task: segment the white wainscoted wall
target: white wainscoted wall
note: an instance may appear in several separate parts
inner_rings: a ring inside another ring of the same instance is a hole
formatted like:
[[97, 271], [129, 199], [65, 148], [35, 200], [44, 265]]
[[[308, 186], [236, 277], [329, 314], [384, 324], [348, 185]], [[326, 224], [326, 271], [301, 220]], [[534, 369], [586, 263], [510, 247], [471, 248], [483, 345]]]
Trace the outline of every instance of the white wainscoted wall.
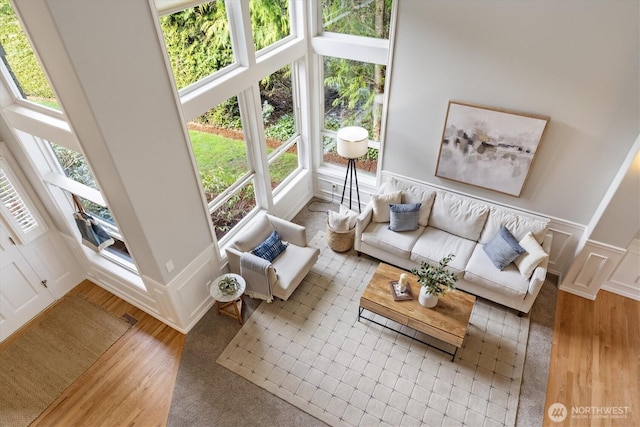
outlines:
[[626, 252], [622, 249], [589, 240], [575, 259], [566, 276], [560, 285], [560, 289], [589, 299], [594, 300], [598, 292], [611, 275]]
[[603, 285], [601, 289], [605, 290], [637, 300], [640, 300], [640, 239], [634, 239], [628, 248], [620, 261]]
[[600, 288], [634, 299], [640, 299], [640, 260], [638, 254], [638, 241], [640, 237], [640, 177], [640, 134], [629, 151], [622, 166], [612, 181], [609, 188], [587, 227], [578, 245], [577, 254], [565, 279], [561, 282], [560, 289], [594, 300]]

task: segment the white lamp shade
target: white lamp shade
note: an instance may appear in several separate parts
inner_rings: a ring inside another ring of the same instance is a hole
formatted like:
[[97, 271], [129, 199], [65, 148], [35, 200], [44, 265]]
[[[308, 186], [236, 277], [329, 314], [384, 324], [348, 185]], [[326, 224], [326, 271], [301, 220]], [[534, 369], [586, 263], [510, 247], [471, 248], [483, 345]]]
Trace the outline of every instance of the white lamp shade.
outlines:
[[339, 155], [345, 158], [352, 159], [360, 157], [366, 154], [368, 146], [368, 131], [364, 128], [357, 126], [349, 126], [340, 129], [337, 133], [337, 151]]

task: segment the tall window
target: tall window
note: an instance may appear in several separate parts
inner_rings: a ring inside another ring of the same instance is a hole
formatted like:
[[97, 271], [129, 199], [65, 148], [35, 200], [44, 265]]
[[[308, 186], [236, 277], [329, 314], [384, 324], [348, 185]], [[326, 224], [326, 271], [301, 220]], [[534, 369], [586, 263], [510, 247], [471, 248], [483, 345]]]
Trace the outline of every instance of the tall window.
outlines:
[[[294, 104], [294, 87], [292, 81], [292, 66], [286, 65], [267, 76], [253, 76], [259, 78], [260, 105], [254, 105], [254, 85], [239, 88], [243, 96], [235, 96], [217, 105], [211, 100], [211, 109], [187, 123], [192, 146], [205, 196], [218, 239], [225, 237], [234, 226], [256, 208], [256, 165], [266, 162], [271, 180], [270, 185], [273, 194], [281, 190], [300, 167], [298, 152], [300, 137], [296, 124], [298, 112]], [[161, 26], [176, 82], [179, 90], [198, 81], [199, 94], [216, 99], [221, 79], [228, 83], [239, 76], [256, 72], [249, 67], [239, 67], [239, 74], [217, 73], [224, 68], [229, 69], [239, 60], [234, 59], [234, 48], [240, 52], [265, 51], [276, 45], [280, 45], [292, 37], [291, 20], [293, 3], [289, 0], [249, 0], [250, 22], [243, 25], [238, 20], [240, 9], [245, 3], [218, 0], [202, 4], [161, 18]], [[255, 122], [250, 116], [250, 127], [244, 128], [240, 113], [262, 117], [262, 127], [254, 126]], [[244, 35], [249, 24], [252, 32], [253, 46], [242, 46], [243, 41], [250, 42]], [[260, 200], [270, 200], [271, 194], [261, 194]], [[266, 147], [258, 149], [257, 143], [266, 140]], [[260, 176], [261, 190], [268, 184]], [[255, 134], [263, 128], [265, 135]], [[244, 85], [252, 82], [243, 78]], [[267, 159], [259, 157], [266, 152]]]
[[[353, 125], [364, 127], [369, 133], [369, 139], [379, 143], [380, 139], [381, 121], [384, 81], [384, 66], [331, 57], [324, 57], [324, 129], [335, 131], [342, 127]], [[323, 157], [325, 162], [345, 165], [347, 160], [337, 155], [335, 134], [325, 134], [323, 138]], [[377, 168], [378, 150], [378, 145], [369, 147], [367, 154], [356, 161], [356, 167], [361, 170], [375, 173]]]
[[235, 96], [187, 124], [205, 196], [210, 207], [212, 221], [218, 238], [222, 238], [248, 213], [256, 206], [253, 182], [253, 169], [249, 163], [237, 96]]
[[[116, 223], [110, 211], [106, 205], [95, 200], [91, 200], [85, 196], [76, 194], [84, 210], [93, 216], [104, 228], [111, 236], [115, 240], [115, 244], [106, 248], [105, 251], [125, 260], [129, 263], [128, 267], [133, 267], [133, 262]], [[90, 170], [85, 158], [82, 154], [59, 145], [49, 142], [55, 156], [66, 177], [91, 189], [99, 191], [95, 178]], [[67, 191], [75, 194], [73, 188], [65, 187], [61, 187]]]
[[370, 58], [360, 54], [361, 45], [369, 43], [374, 50], [380, 46], [379, 39], [389, 39], [393, 0], [322, 0], [322, 15], [323, 31], [342, 34], [331, 38], [331, 44], [323, 44], [321, 50], [323, 68], [322, 83], [324, 98], [324, 110], [322, 139], [324, 163], [346, 164], [347, 160], [339, 156], [336, 149], [336, 132], [340, 127], [354, 125], [363, 127], [369, 131], [369, 148], [367, 154], [356, 160], [356, 166], [359, 170], [376, 173], [381, 136], [385, 81], [387, 69], [385, 60], [389, 55], [379, 54]]
[[225, 3], [223, 0], [218, 0], [201, 4], [185, 10], [161, 17], [160, 22], [178, 90], [181, 89], [206, 77], [234, 63], [234, 58]]
[[17, 17], [8, 0], [0, 0], [0, 58], [4, 64], [15, 86], [14, 95], [20, 98], [52, 108], [59, 110], [60, 108], [57, 102], [56, 97], [36, 57]]

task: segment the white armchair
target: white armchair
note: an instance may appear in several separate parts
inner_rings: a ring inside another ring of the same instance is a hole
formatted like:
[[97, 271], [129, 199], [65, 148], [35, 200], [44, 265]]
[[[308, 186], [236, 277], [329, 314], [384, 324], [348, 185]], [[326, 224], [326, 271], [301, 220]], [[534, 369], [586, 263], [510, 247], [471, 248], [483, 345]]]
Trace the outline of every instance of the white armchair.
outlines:
[[[264, 270], [265, 282], [269, 284], [272, 295], [283, 300], [287, 300], [309, 272], [319, 257], [319, 249], [307, 246], [306, 229], [302, 226], [265, 213], [261, 215], [252, 225], [238, 234], [235, 239], [225, 250], [228, 258], [229, 268], [232, 273], [241, 274], [241, 258], [244, 253], [249, 253], [269, 236], [275, 230], [283, 241], [288, 243], [287, 248], [268, 264]], [[251, 296], [252, 290], [260, 288], [259, 280], [253, 280], [254, 284], [250, 282], [251, 278], [244, 277], [247, 282], [247, 294]]]

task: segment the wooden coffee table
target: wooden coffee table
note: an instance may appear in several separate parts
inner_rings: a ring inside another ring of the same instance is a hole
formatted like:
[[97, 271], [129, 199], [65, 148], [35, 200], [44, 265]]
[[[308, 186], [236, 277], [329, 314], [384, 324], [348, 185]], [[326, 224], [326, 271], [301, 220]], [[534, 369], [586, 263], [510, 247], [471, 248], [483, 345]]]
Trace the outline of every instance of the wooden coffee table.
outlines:
[[[363, 318], [421, 342], [451, 355], [453, 361], [458, 350], [462, 345], [465, 336], [476, 297], [458, 290], [448, 291], [444, 297], [440, 297], [437, 305], [430, 309], [419, 304], [418, 297], [421, 285], [417, 281], [416, 276], [398, 268], [381, 262], [361, 297], [358, 317], [359, 321]], [[387, 318], [449, 344], [455, 346], [456, 350], [452, 353], [420, 340], [391, 327], [361, 315], [365, 309], [371, 312]], [[406, 273], [409, 278], [409, 284], [413, 296], [412, 300], [397, 301], [393, 298], [389, 284], [391, 280], [398, 280], [401, 273]]]

